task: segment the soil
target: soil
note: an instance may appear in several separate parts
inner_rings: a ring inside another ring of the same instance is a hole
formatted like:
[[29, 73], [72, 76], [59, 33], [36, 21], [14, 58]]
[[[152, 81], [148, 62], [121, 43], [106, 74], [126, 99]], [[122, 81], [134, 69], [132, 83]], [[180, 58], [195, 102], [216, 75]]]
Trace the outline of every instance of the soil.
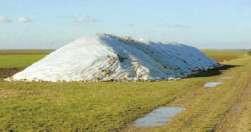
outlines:
[[0, 78], [6, 78], [11, 76], [20, 71], [20, 69], [16, 68], [0, 68]]

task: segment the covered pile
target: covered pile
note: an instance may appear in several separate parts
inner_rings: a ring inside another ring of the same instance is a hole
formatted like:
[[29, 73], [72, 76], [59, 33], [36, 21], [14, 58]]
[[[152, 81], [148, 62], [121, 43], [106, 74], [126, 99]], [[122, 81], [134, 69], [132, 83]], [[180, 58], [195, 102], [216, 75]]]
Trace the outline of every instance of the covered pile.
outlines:
[[216, 67], [218, 63], [210, 59], [197, 49], [192, 47], [181, 44], [168, 44], [157, 42], [143, 42], [127, 38], [118, 37], [113, 35], [103, 34], [92, 38], [81, 38], [55, 51], [36, 63], [27, 68], [23, 71], [16, 74], [7, 80], [32, 81], [49, 81], [53, 82], [62, 81], [97, 81], [120, 80], [155, 80], [179, 78], [185, 77], [200, 71], [210, 69]]

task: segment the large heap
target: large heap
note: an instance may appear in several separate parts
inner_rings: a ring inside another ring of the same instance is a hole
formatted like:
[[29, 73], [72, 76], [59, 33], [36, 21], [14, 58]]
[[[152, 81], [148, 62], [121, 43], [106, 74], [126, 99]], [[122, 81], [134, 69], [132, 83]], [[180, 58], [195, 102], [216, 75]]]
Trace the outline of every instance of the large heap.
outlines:
[[49, 81], [53, 82], [60, 81], [97, 81], [120, 80], [156, 80], [176, 78], [182, 78], [200, 71], [207, 70], [216, 67], [218, 63], [208, 58], [201, 52], [195, 48], [181, 44], [168, 44], [157, 42], [143, 42], [127, 38], [118, 37], [113, 35], [103, 34], [92, 38], [81, 38], [55, 51], [39, 61], [22, 71], [9, 78], [9, 80], [30, 81]]

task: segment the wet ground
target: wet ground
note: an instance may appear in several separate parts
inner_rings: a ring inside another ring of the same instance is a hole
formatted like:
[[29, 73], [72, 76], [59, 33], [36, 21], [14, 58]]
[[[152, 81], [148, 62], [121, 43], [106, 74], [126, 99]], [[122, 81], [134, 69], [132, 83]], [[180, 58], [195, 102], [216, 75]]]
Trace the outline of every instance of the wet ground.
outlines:
[[138, 119], [134, 122], [134, 126], [137, 127], [156, 127], [164, 125], [169, 121], [170, 121], [172, 117], [176, 116], [176, 115], [184, 110], [184, 108], [180, 107], [158, 107], [160, 108], [156, 109], [150, 113], [143, 117]]
[[218, 86], [224, 83], [220, 82], [206, 82], [208, 83], [204, 84], [204, 87], [207, 88], [213, 88]]

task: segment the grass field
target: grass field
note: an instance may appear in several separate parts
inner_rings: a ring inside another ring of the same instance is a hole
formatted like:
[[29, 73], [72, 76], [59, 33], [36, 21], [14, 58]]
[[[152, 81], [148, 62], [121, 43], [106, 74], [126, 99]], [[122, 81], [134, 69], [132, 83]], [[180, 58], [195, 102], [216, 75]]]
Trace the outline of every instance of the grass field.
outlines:
[[244, 56], [247, 52], [243, 50], [219, 50], [205, 49], [207, 50], [203, 50], [208, 56], [216, 60], [221, 62], [224, 61], [228, 61], [230, 60], [239, 58]]
[[[24, 82], [10, 82], [0, 81], [0, 131], [19, 131], [23, 132], [32, 131], [88, 131], [92, 132], [123, 131], [141, 132], [150, 131], [170, 131], [195, 132], [199, 131], [242, 132], [251, 131], [251, 82], [251, 56], [245, 55], [244, 51], [221, 51], [207, 50], [204, 52], [211, 57], [225, 64], [232, 65], [232, 68], [225, 70], [220, 74], [212, 76], [208, 76], [194, 77], [176, 81], [142, 82], [110, 82], [88, 83], [40, 83], [34, 82], [30, 83]], [[158, 107], [167, 105], [170, 106], [180, 106], [187, 109], [163, 127], [143, 129], [136, 128], [130, 124], [131, 122]], [[45, 52], [26, 54], [26, 52], [11, 54], [11, 52], [5, 53], [0, 54], [0, 79], [8, 76], [26, 67], [47, 54]], [[224, 84], [214, 89], [206, 89], [202, 87], [208, 81], [220, 81]], [[11, 69], [17, 69], [13, 72]]]
[[36, 61], [40, 59], [52, 51], [53, 50], [0, 50], [0, 68], [13, 68], [22, 69], [30, 65]]

